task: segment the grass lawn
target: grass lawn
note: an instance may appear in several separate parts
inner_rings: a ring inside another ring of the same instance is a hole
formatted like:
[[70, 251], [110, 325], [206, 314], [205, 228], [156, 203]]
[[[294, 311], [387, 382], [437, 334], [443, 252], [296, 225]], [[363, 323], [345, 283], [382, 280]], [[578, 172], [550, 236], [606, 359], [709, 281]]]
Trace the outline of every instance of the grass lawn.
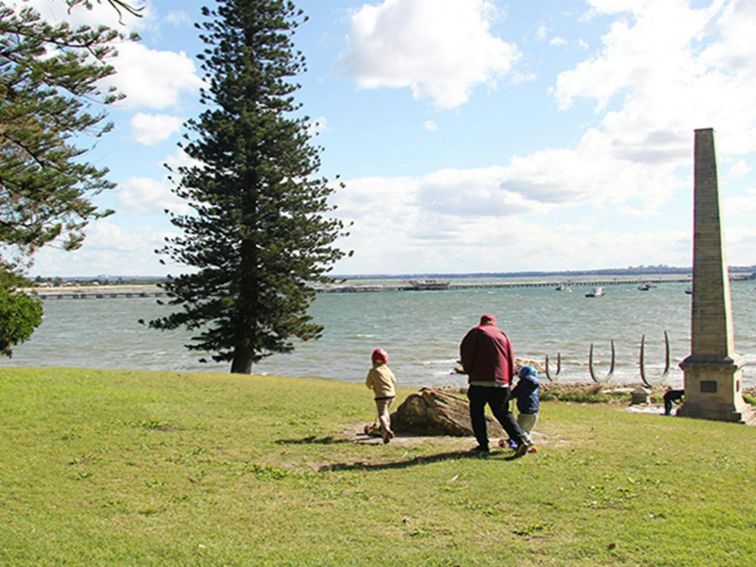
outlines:
[[373, 419], [374, 404], [363, 385], [319, 380], [190, 373], [61, 369], [0, 369], [0, 565], [461, 565], [756, 565], [756, 429], [742, 425], [629, 413], [616, 405], [543, 402], [537, 453], [509, 461], [509, 451], [493, 452], [489, 458], [466, 457], [464, 450], [475, 445], [472, 439], [427, 438], [384, 445], [353, 442], [358, 426]]

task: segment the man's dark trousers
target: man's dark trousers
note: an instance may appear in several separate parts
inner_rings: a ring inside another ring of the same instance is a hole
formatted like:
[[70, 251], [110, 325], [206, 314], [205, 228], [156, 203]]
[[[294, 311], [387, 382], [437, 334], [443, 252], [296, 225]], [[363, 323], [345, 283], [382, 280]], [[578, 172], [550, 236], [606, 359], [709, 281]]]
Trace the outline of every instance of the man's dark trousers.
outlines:
[[673, 407], [673, 401], [677, 401], [683, 398], [685, 392], [684, 389], [677, 389], [673, 390], [669, 390], [665, 393], [663, 397], [664, 405], [664, 411], [665, 415], [670, 415]]
[[473, 431], [480, 447], [487, 449], [489, 444], [485, 418], [485, 405], [488, 404], [494, 416], [502, 426], [510, 438], [515, 440], [519, 445], [525, 442], [522, 431], [509, 408], [510, 388], [480, 386], [470, 385], [468, 389], [468, 398], [470, 402], [470, 414]]

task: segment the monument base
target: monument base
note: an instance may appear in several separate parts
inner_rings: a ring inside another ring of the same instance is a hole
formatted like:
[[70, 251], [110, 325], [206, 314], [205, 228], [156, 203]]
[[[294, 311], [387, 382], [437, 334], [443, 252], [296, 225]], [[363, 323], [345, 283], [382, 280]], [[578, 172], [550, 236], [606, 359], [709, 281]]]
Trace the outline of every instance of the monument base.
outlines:
[[715, 406], [684, 403], [677, 411], [678, 416], [719, 421], [756, 425], [756, 413], [750, 408], [744, 408], [743, 411], [733, 411], [732, 406]]
[[743, 399], [741, 389], [741, 369], [744, 363], [738, 355], [719, 358], [689, 356], [680, 365], [684, 372], [685, 395], [683, 403], [676, 415], [694, 418], [740, 423], [754, 423], [756, 419], [753, 410]]

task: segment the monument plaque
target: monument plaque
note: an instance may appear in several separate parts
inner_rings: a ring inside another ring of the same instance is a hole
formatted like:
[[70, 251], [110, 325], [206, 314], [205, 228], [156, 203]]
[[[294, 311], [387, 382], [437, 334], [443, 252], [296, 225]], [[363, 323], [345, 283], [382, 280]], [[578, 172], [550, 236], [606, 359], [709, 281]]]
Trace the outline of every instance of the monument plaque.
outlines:
[[691, 320], [691, 353], [680, 365], [684, 372], [685, 398], [677, 414], [689, 417], [736, 422], [754, 422], [753, 412], [743, 399], [740, 389], [742, 360], [734, 351], [733, 330], [729, 280], [720, 211], [720, 202], [713, 128], [695, 130], [694, 173], [693, 286]]

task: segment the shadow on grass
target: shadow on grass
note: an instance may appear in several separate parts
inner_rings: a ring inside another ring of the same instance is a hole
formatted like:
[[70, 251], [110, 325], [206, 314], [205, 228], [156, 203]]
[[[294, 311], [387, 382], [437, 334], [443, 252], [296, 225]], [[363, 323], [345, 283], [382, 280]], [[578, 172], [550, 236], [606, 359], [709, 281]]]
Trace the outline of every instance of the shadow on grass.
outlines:
[[408, 468], [413, 466], [429, 464], [447, 460], [470, 459], [506, 461], [516, 460], [518, 458], [513, 454], [504, 457], [504, 453], [498, 452], [494, 452], [485, 456], [467, 451], [453, 451], [427, 456], [419, 456], [408, 460], [378, 463], [367, 463], [360, 461], [352, 463], [336, 463], [322, 466], [317, 470], [320, 472], [343, 471], [359, 470], [362, 471], [377, 471], [391, 469], [397, 469]]
[[308, 436], [301, 439], [286, 439], [278, 440], [274, 443], [281, 445], [294, 445], [317, 444], [325, 445], [336, 444], [351, 443], [351, 441], [347, 439], [339, 439], [332, 436], [328, 436], [319, 438], [315, 436]]

